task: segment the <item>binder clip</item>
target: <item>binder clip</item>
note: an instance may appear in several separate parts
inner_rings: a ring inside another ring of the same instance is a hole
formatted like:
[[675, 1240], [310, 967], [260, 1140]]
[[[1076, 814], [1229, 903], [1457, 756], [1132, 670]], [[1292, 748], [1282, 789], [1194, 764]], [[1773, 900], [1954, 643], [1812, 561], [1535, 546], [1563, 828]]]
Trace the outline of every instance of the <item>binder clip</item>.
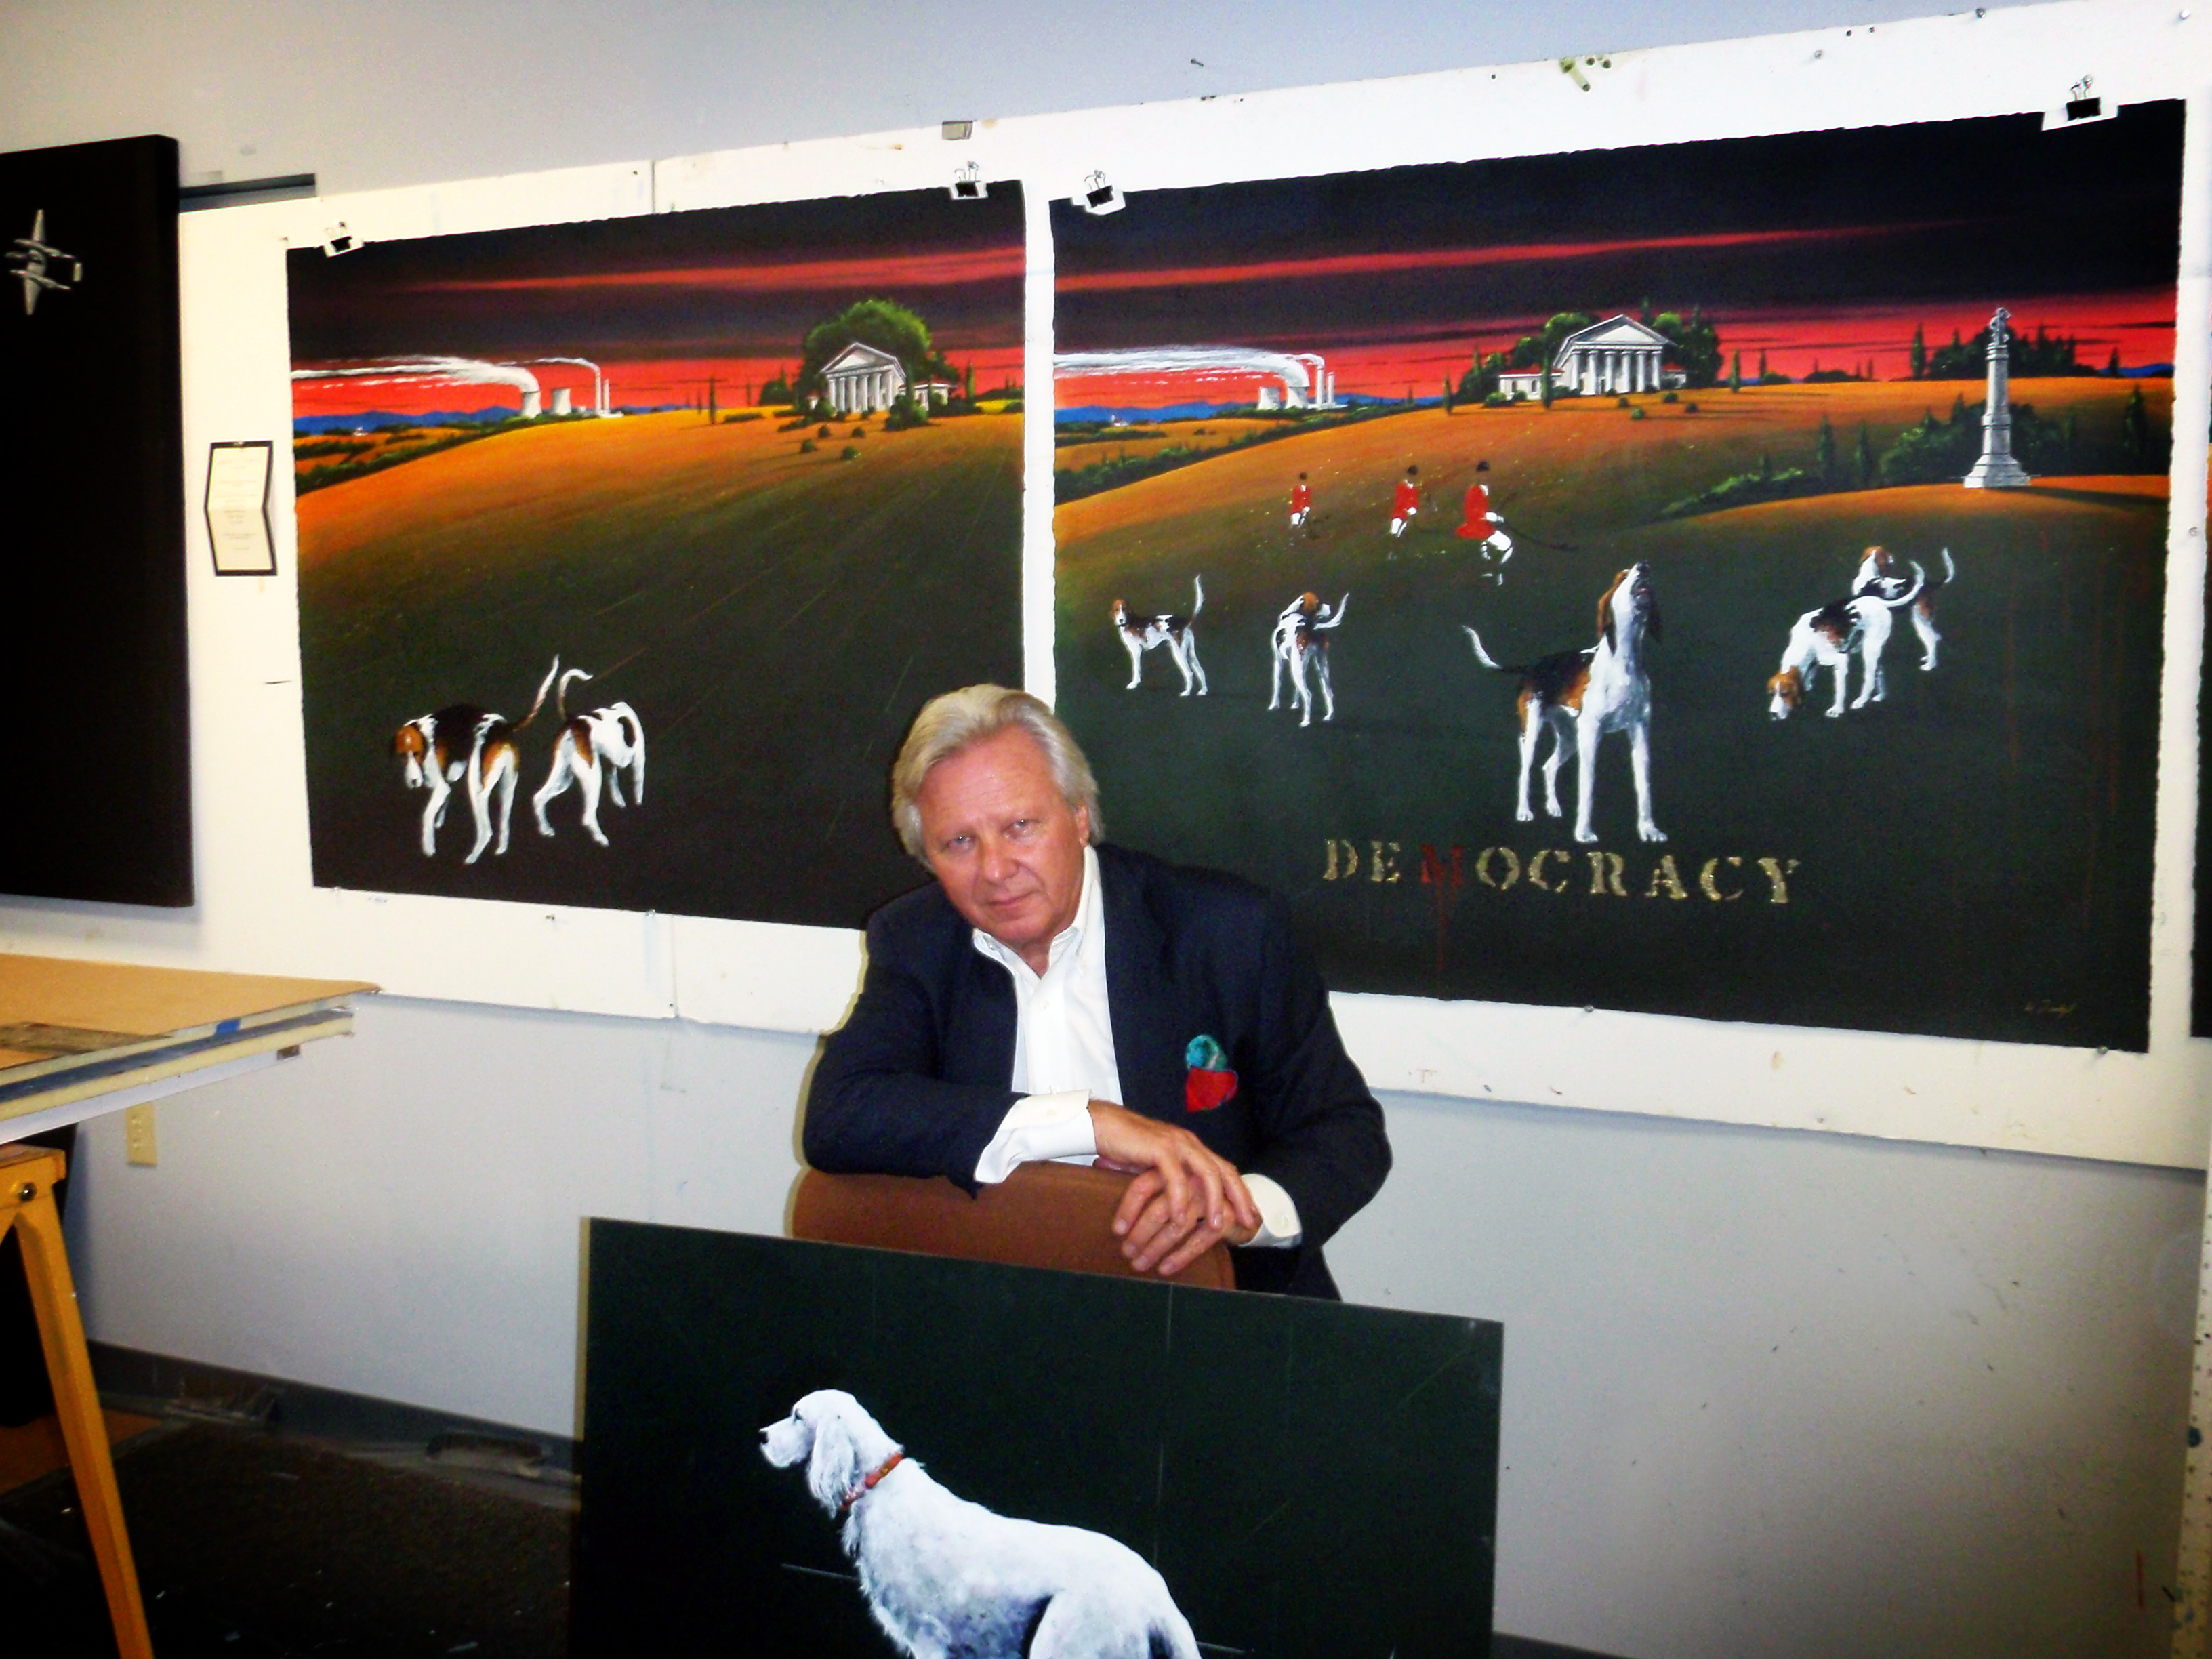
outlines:
[[362, 245], [361, 240], [351, 232], [344, 222], [339, 222], [328, 228], [321, 244], [326, 257], [336, 257], [358, 250]]
[[972, 161], [957, 170], [949, 193], [953, 201], [969, 201], [986, 199], [988, 187], [982, 179], [979, 164]]
[[1125, 204], [1121, 191], [1108, 182], [1103, 171], [1094, 171], [1086, 175], [1084, 190], [1071, 198], [1071, 204], [1094, 216], [1103, 216], [1119, 211]]

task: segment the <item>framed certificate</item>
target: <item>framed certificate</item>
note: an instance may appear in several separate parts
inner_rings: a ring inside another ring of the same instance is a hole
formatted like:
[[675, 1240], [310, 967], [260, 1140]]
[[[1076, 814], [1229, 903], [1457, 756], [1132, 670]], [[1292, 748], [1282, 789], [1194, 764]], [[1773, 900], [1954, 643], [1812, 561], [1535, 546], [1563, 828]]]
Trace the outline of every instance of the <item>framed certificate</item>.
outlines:
[[273, 451], [272, 443], [266, 440], [210, 444], [204, 507], [216, 572], [219, 576], [275, 575], [276, 565], [267, 509]]

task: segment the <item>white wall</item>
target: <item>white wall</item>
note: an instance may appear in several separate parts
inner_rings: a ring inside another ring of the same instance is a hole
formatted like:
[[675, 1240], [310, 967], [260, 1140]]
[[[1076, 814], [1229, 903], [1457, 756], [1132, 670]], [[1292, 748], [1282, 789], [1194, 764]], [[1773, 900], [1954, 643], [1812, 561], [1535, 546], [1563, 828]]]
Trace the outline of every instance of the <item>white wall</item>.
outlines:
[[[2179, 1492], [2201, 1181], [2179, 1171], [1872, 1140], [1389, 1095], [1396, 1173], [1331, 1252], [1346, 1294], [1358, 1301], [1503, 1319], [1507, 1333], [1498, 1615], [1499, 1627], [1626, 1656], [2062, 1656], [2161, 1653]], [[592, 1214], [777, 1233], [798, 1166], [792, 1131], [813, 1042], [696, 1024], [546, 1014], [392, 999], [362, 1006], [359, 1034], [264, 1073], [161, 1103], [157, 1168], [126, 1167], [119, 1119], [88, 1125], [71, 1227], [94, 1334], [102, 1340], [565, 1434], [575, 1432], [580, 1217]]]
[[[1500, 1627], [1645, 1659], [1702, 1655], [2161, 1653], [2178, 1503], [2200, 1180], [2122, 1165], [1390, 1096], [1399, 1173], [1334, 1252], [1348, 1294], [1364, 1300], [1504, 1318], [1509, 1336], [1498, 1613]], [[594, 1213], [776, 1231], [795, 1164], [793, 1128], [811, 1042], [725, 1028], [395, 1000], [363, 1007], [358, 1037], [161, 1107], [161, 1165], [126, 1169], [117, 1123], [88, 1131], [72, 1231], [93, 1332], [100, 1339], [560, 1432], [574, 1432], [580, 1217]], [[1508, 6], [1504, 1], [1153, 7], [1133, 28], [1091, 7], [514, 3], [15, 3], [0, 10], [0, 148], [167, 130], [184, 140], [188, 179], [313, 171], [340, 191], [688, 152], [965, 116], [1039, 112], [1911, 15], [1917, 3]], [[258, 810], [242, 799], [198, 804], [202, 813]]]

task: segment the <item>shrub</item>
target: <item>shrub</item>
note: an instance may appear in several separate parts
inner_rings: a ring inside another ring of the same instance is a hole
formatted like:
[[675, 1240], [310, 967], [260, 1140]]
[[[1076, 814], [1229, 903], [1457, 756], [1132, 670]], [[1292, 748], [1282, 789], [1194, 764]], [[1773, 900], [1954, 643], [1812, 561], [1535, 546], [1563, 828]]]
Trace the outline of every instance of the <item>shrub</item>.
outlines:
[[1616, 401], [1616, 407], [1625, 409], [1630, 407], [1630, 399], [1626, 396], [1620, 396]]
[[1485, 395], [1482, 401], [1486, 407], [1497, 407], [1504, 406], [1516, 400], [1502, 392], [1493, 391]]
[[1662, 404], [1672, 404], [1678, 402], [1678, 393], [1673, 390], [1668, 390], [1663, 392], [1661, 400]]
[[1684, 406], [1685, 412], [1688, 414], [1698, 413], [1699, 406], [1696, 401], [1692, 400], [1686, 403]]
[[825, 439], [829, 438], [833, 434], [830, 424], [825, 423], [821, 425], [816, 435], [819, 438]]
[[1630, 411], [1630, 420], [1634, 421], [1640, 421], [1646, 418], [1646, 410], [1640, 406], [1632, 408]]
[[810, 437], [802, 441], [799, 449], [801, 454], [817, 452], [817, 447], [815, 439]]
[[742, 423], [761, 420], [765, 417], [761, 411], [757, 410], [728, 413], [721, 416], [721, 423], [727, 424]]
[[1800, 468], [1776, 471], [1765, 462], [1759, 472], [1735, 475], [1699, 495], [1672, 502], [1661, 510], [1661, 518], [1678, 518], [1766, 501], [1783, 500], [1820, 492], [1819, 481]]
[[860, 438], [867, 435], [866, 426], [854, 426], [848, 435], [854, 438]]
[[851, 461], [858, 459], [861, 453], [856, 446], [848, 443], [841, 452], [839, 459], [843, 461]]

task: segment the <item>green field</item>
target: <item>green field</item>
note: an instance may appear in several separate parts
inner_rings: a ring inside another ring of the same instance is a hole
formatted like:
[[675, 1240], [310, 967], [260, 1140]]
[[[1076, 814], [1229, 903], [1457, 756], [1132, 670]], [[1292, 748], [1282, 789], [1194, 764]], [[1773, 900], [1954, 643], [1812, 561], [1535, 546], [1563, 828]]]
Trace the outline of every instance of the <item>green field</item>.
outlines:
[[[1167, 855], [1237, 869], [1288, 892], [1337, 987], [1639, 1009], [1732, 1018], [2140, 1048], [2146, 1038], [2148, 903], [2166, 503], [2163, 478], [2098, 472], [2005, 493], [1938, 485], [1859, 490], [1664, 521], [1659, 507], [1759, 465], [1804, 465], [1825, 411], [1847, 457], [1863, 420], [1878, 450], [1954, 386], [1844, 384], [1698, 393], [1698, 412], [1649, 399], [1644, 420], [1597, 401], [1541, 410], [1422, 411], [1227, 456], [1059, 508], [1059, 700], [1097, 763], [1115, 836]], [[1494, 657], [1514, 664], [1593, 641], [1596, 595], [1635, 559], [1650, 562], [1666, 629], [1654, 658], [1654, 797], [1664, 847], [1636, 842], [1626, 740], [1608, 738], [1598, 768], [1596, 860], [1571, 841], [1572, 770], [1562, 775], [1566, 821], [1516, 824], [1513, 684], [1475, 664], [1461, 624], [1478, 626]], [[1877, 541], [1934, 568], [1948, 545], [1959, 579], [1941, 598], [1942, 663], [1929, 674], [1903, 614], [1887, 656], [1888, 699], [1840, 719], [1769, 720], [1764, 691], [1796, 616], [1844, 592], [1862, 548]], [[1267, 711], [1269, 634], [1276, 612], [1303, 589], [1352, 598], [1333, 649], [1340, 712], [1330, 726]], [[1206, 579], [1199, 637], [1213, 695], [1186, 700], [1164, 652], [1152, 654], [1139, 692], [1106, 613], [1117, 595], [1139, 611], [1188, 607], [1192, 574]], [[2119, 412], [2132, 382], [2024, 382], [2015, 392], [2048, 416], [2074, 406], [2092, 460], [2116, 461]], [[1481, 459], [1519, 548], [1502, 589], [1449, 528]], [[1386, 536], [1390, 486], [1409, 460], [1440, 487], [1403, 544]], [[1317, 510], [1310, 533], [1291, 534], [1282, 501], [1298, 471], [1311, 474]], [[2145, 385], [2162, 422], [2169, 387]]]
[[[321, 884], [848, 926], [921, 878], [888, 830], [884, 781], [890, 757], [919, 703], [939, 690], [1019, 673], [1020, 416], [975, 416], [852, 440], [847, 422], [812, 454], [769, 421], [713, 424], [692, 412], [512, 430], [301, 499], [302, 652], [315, 878]], [[555, 654], [598, 677], [572, 692], [571, 708], [624, 700], [642, 717], [649, 755], [646, 805], [626, 811], [602, 802], [607, 850], [581, 832], [574, 789], [550, 807], [556, 838], [540, 836], [528, 800], [546, 775], [555, 734], [550, 711], [527, 733], [509, 853], [463, 866], [472, 834], [458, 791], [432, 860], [418, 848], [422, 794], [404, 789], [389, 742], [401, 722], [452, 702], [474, 702], [520, 720]]]

